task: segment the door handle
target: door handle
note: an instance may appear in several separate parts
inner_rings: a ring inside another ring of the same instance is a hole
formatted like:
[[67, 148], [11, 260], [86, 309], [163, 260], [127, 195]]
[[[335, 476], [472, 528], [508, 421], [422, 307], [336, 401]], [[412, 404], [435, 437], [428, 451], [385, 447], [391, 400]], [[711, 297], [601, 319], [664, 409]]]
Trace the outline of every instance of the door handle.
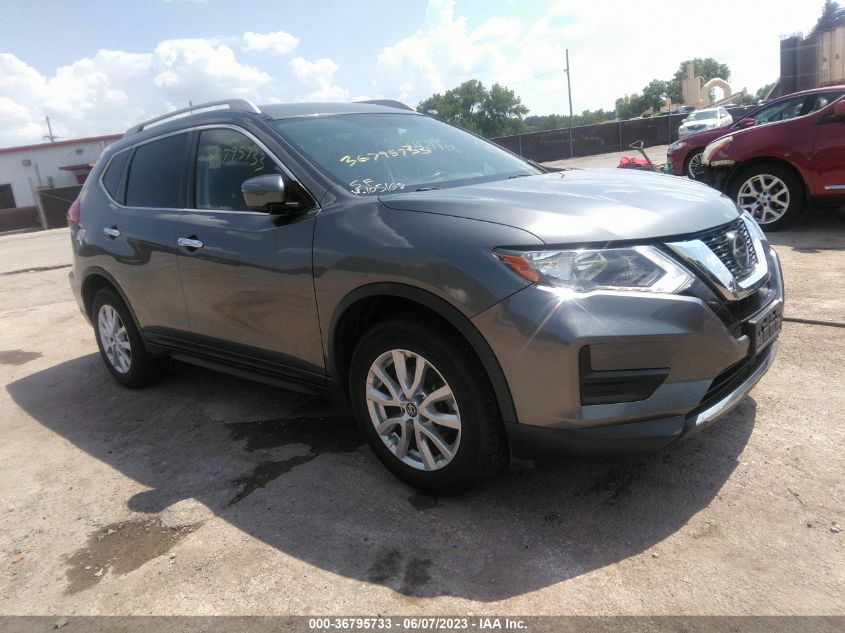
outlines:
[[203, 247], [204, 243], [200, 240], [193, 237], [188, 238], [182, 237], [177, 238], [177, 244], [182, 247], [189, 249], [198, 249]]
[[121, 231], [115, 226], [103, 228], [103, 234], [108, 237], [115, 238], [119, 237], [121, 235]]

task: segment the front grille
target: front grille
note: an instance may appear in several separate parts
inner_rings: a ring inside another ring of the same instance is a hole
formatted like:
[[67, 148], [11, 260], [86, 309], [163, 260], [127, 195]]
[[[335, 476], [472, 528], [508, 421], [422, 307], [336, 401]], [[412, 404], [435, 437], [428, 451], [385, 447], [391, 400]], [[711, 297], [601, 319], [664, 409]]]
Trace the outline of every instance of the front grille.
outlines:
[[[740, 218], [729, 224], [707, 231], [697, 238], [707, 245], [737, 280], [742, 280], [753, 272], [758, 260], [752, 238], [744, 221]], [[744, 269], [737, 263], [733, 255], [731, 242], [727, 235], [732, 232], [736, 232], [744, 239], [749, 252], [749, 266]]]

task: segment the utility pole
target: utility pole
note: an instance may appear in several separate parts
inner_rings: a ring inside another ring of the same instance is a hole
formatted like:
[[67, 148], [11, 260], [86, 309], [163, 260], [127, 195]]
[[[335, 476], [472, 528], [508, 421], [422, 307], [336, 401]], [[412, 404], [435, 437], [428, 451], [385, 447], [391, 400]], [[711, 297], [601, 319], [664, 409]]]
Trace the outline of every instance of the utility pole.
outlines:
[[566, 68], [565, 70], [567, 78], [567, 85], [570, 115], [569, 116], [569, 134], [570, 158], [574, 157], [573, 142], [572, 130], [573, 124], [573, 111], [572, 106], [571, 85], [569, 59], [569, 52], [567, 47], [566, 52]]
[[49, 140], [51, 143], [55, 141], [58, 137], [57, 136], [53, 134], [49, 117], [46, 117], [46, 121], [48, 129], [48, 135], [44, 136], [44, 138]]

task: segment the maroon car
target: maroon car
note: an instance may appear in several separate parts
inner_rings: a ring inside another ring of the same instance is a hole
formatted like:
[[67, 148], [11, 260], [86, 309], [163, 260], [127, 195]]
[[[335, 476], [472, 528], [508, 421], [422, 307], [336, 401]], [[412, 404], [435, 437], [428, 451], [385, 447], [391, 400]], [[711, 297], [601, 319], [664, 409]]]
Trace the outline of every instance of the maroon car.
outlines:
[[700, 179], [723, 191], [743, 210], [747, 212], [767, 231], [785, 228], [800, 220], [805, 210], [811, 206], [842, 204], [845, 193], [845, 95], [821, 108], [803, 115], [737, 131], [717, 139], [706, 146], [701, 159], [703, 170]]
[[765, 105], [727, 127], [711, 129], [689, 136], [670, 145], [667, 154], [667, 159], [671, 166], [672, 174], [685, 175], [693, 179], [699, 179], [701, 175], [701, 156], [705, 147], [715, 139], [758, 124], [781, 121], [808, 114], [826, 106], [845, 94], [845, 86], [830, 86], [787, 95]]

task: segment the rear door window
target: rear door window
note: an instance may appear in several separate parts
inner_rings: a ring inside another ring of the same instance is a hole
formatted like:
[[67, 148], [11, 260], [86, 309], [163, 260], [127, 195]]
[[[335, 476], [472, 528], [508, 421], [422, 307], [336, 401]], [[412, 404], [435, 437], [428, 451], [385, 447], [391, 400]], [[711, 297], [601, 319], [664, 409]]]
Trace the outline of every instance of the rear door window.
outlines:
[[146, 143], [137, 147], [132, 158], [127, 179], [126, 202], [127, 206], [159, 208], [184, 208], [184, 176], [188, 153], [188, 133], [182, 133]]
[[834, 92], [830, 93], [822, 93], [814, 96], [811, 106], [810, 112], [814, 112], [823, 108], [840, 98], [845, 93], [841, 92]]

